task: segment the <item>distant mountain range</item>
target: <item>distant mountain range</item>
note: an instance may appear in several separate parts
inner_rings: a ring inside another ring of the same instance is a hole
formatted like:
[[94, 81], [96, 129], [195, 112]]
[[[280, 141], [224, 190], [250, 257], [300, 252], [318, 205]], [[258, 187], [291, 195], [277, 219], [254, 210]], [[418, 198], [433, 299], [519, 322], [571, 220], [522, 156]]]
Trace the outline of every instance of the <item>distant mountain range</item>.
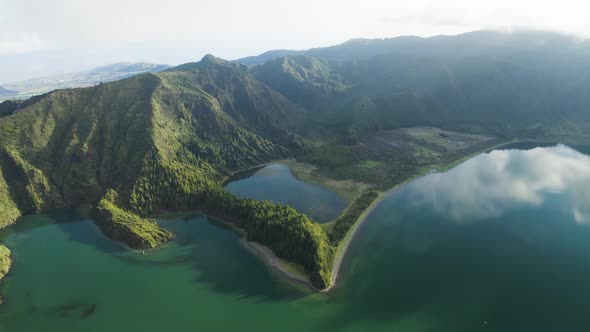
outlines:
[[[454, 58], [476, 57], [477, 56], [509, 61], [515, 61], [534, 64], [541, 60], [553, 59], [558, 60], [560, 55], [565, 56], [574, 51], [585, 49], [584, 55], [589, 55], [588, 51], [590, 44], [589, 40], [553, 32], [530, 30], [525, 30], [507, 33], [485, 30], [481, 30], [452, 36], [444, 35], [425, 38], [413, 36], [407, 36], [379, 39], [356, 38], [335, 46], [313, 48], [306, 50], [272, 50], [256, 56], [249, 56], [235, 61], [250, 65], [261, 64], [272, 59], [297, 55], [305, 55], [332, 61], [353, 61], [366, 60], [381, 55], [388, 55], [392, 60], [397, 56], [407, 55], [420, 56]], [[540, 56], [540, 58], [530, 58], [530, 56]]]
[[0, 87], [0, 101], [10, 99], [22, 99], [41, 94], [57, 89], [88, 87], [98, 84], [119, 80], [135, 75], [147, 72], [158, 72], [170, 68], [166, 65], [156, 64], [142, 62], [134, 63], [124, 62], [126, 63], [117, 63], [92, 69], [92, 70], [73, 73], [69, 73], [31, 79], [5, 84]]

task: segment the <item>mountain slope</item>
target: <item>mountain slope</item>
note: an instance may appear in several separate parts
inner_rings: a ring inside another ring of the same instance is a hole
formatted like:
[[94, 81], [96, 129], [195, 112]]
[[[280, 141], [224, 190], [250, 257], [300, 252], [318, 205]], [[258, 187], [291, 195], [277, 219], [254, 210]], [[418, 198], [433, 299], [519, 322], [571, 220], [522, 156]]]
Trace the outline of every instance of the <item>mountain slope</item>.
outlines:
[[[296, 55], [272, 59], [263, 64], [252, 67], [258, 79], [275, 90], [284, 94], [293, 102], [313, 112], [313, 122], [328, 132], [340, 142], [352, 143], [371, 131], [423, 125], [443, 127], [449, 129], [513, 137], [518, 135], [540, 137], [547, 135], [557, 123], [578, 125], [590, 121], [589, 104], [583, 92], [590, 85], [590, 42], [554, 33], [527, 31], [508, 33], [479, 31], [456, 36], [441, 36], [429, 38], [403, 37], [380, 40], [357, 39], [332, 47], [312, 49]], [[307, 67], [304, 62], [323, 64]]]
[[[246, 67], [206, 56], [201, 62], [186, 65], [157, 74], [145, 74], [119, 81], [84, 89], [59, 90], [22, 104], [9, 115], [0, 119], [0, 209], [0, 227], [10, 224], [21, 214], [89, 203], [96, 206], [95, 215], [97, 223], [106, 234], [135, 248], [153, 247], [173, 236], [144, 215], [163, 209], [197, 209], [232, 220], [248, 231], [248, 238], [270, 246], [280, 255], [304, 267], [316, 287], [324, 288], [329, 281], [332, 252], [327, 235], [323, 228], [291, 208], [246, 200], [239, 200], [223, 190], [219, 180], [230, 172], [286, 157], [298, 149], [297, 128], [301, 122], [302, 110], [277, 93], [255, 79]], [[303, 253], [295, 248], [311, 248]]]
[[[233, 67], [202, 63], [211, 68], [202, 73], [199, 69], [170, 71], [159, 75], [147, 74], [86, 89], [58, 90], [23, 108], [0, 122], [0, 147], [5, 151], [3, 160], [16, 160], [41, 172], [53, 187], [52, 191], [68, 204], [97, 201], [107, 188], [113, 188], [122, 192], [129, 192], [148, 155], [169, 162], [181, 159], [194, 160], [195, 165], [207, 164], [202, 167], [213, 176], [256, 164], [285, 155], [285, 148], [267, 139], [288, 144], [292, 133], [288, 131], [298, 110], [282, 97], [252, 80], [246, 71], [235, 70], [234, 75], [224, 83], [216, 80], [218, 71], [229, 77]], [[292, 110], [289, 116], [285, 115], [284, 110]]]
[[307, 56], [299, 55], [273, 59], [261, 65], [254, 67], [253, 71], [256, 78], [293, 101], [308, 109], [312, 109], [321, 102], [321, 100], [331, 96], [346, 88], [346, 84], [327, 61]]

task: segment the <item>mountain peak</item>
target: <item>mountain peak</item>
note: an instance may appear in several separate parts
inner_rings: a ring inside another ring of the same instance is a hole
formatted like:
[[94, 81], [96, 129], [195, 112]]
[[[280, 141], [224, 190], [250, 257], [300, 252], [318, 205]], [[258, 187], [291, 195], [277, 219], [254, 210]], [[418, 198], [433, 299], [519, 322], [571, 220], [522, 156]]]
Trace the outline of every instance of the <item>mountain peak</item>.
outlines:
[[205, 63], [218, 64], [224, 63], [228, 61], [215, 56], [211, 54], [206, 54], [201, 60], [201, 62]]

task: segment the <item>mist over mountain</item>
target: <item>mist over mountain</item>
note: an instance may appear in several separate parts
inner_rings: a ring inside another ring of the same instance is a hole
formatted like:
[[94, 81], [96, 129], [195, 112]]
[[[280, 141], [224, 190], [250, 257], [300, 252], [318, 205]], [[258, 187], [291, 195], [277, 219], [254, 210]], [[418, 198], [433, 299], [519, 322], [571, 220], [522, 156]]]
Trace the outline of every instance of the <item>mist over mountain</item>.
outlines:
[[0, 96], [9, 95], [11, 95], [15, 93], [16, 92], [0, 87]]
[[95, 68], [87, 71], [54, 75], [5, 84], [0, 87], [0, 100], [13, 99], [21, 99], [45, 93], [57, 89], [87, 87], [98, 84], [119, 80], [135, 75], [147, 72], [159, 72], [170, 67], [166, 65], [154, 64], [142, 62], [133, 63], [131, 62], [124, 62], [107, 65]]
[[260, 64], [274, 58], [300, 54], [321, 58], [333, 61], [348, 61], [365, 59], [384, 54], [403, 54], [410, 55], [458, 57], [475, 56], [485, 56], [497, 58], [523, 57], [527, 55], [542, 54], [546, 57], [584, 49], [588, 52], [590, 40], [576, 36], [548, 31], [522, 29], [509, 32], [505, 32], [490, 30], [481, 30], [455, 35], [443, 35], [430, 37], [405, 36], [380, 39], [355, 38], [338, 45], [312, 48], [307, 50], [271, 50], [260, 55], [243, 58], [235, 61], [251, 64]]

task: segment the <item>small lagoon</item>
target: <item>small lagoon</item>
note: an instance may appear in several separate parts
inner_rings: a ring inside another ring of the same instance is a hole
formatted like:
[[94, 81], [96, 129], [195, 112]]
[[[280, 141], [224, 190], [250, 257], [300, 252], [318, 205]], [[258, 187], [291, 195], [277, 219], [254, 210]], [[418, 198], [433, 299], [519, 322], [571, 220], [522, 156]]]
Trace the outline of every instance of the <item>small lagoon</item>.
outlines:
[[347, 205], [347, 201], [339, 196], [335, 192], [320, 186], [302, 181], [296, 178], [292, 173], [287, 165], [275, 163], [264, 167], [254, 173], [244, 178], [229, 182], [225, 188], [233, 194], [241, 198], [248, 198], [258, 200], [268, 200], [277, 203], [290, 205], [299, 211], [306, 214], [318, 222], [323, 223], [336, 219]]

